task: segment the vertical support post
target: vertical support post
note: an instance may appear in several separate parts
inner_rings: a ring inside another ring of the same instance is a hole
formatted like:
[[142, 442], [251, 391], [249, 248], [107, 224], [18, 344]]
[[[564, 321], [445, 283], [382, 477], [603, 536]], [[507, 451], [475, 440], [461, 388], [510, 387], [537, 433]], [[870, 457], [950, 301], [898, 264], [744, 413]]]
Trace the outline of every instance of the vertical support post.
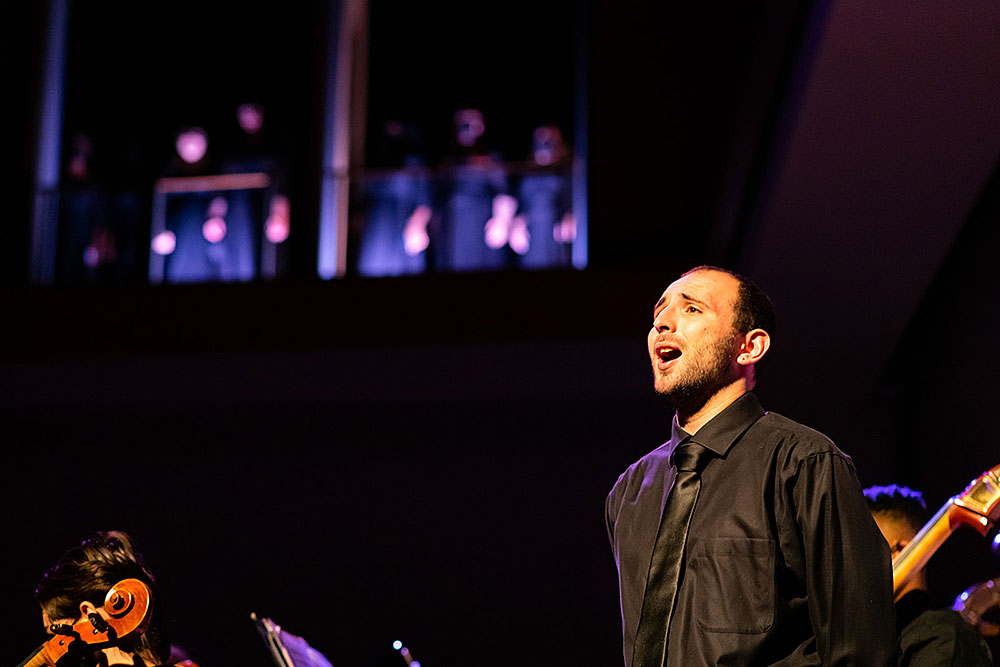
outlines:
[[49, 6], [40, 95], [38, 102], [39, 118], [36, 152], [31, 245], [30, 279], [33, 284], [49, 284], [54, 283], [57, 245], [62, 123], [65, 81], [65, 56], [69, 16], [69, 0], [49, 0]]
[[367, 88], [366, 74], [363, 69], [367, 60], [364, 56], [367, 50], [367, 0], [338, 0], [331, 9], [328, 41], [326, 89], [324, 99], [325, 116], [323, 136], [323, 166], [320, 208], [318, 270], [320, 278], [327, 279], [343, 276], [346, 269], [351, 157], [357, 157], [357, 147], [352, 151], [352, 133], [357, 138], [358, 127], [364, 128], [364, 95]]
[[587, 152], [588, 148], [589, 76], [589, 33], [590, 29], [589, 8], [589, 0], [582, 0], [576, 4], [576, 45], [574, 99], [574, 142], [572, 169], [572, 208], [576, 223], [576, 237], [572, 247], [572, 262], [575, 268], [582, 269], [586, 267], [588, 259], [588, 206], [587, 195], [588, 187]]

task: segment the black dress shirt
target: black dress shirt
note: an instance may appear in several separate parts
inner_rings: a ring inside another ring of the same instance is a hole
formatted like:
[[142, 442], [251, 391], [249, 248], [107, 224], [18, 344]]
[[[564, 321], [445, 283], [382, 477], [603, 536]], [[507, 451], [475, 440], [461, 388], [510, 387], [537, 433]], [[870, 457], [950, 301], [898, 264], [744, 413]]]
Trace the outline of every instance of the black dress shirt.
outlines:
[[[774, 413], [765, 413], [755, 395], [746, 393], [700, 429], [691, 439], [716, 453], [702, 474], [701, 490], [691, 522], [676, 606], [668, 634], [667, 665], [894, 665], [896, 648], [890, 552], [865, 502], [852, 462], [824, 435]], [[675, 446], [687, 435], [674, 420], [671, 440], [637, 461], [618, 479], [606, 501], [607, 526], [619, 574], [626, 665], [631, 665], [635, 637], [660, 514], [676, 474], [668, 459]]]
[[950, 609], [931, 609], [931, 597], [926, 591], [917, 589], [908, 593], [896, 602], [897, 626], [901, 629], [900, 644], [901, 650], [900, 667], [993, 667], [992, 656], [987, 644], [977, 631], [956, 612]]

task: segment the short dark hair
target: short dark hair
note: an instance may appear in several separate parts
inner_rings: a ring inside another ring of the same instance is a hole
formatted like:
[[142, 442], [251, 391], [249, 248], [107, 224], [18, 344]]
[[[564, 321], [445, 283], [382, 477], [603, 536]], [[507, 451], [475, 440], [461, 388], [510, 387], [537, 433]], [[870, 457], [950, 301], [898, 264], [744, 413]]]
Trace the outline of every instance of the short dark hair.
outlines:
[[142, 652], [163, 662], [168, 661], [170, 648], [163, 626], [155, 581], [141, 554], [136, 550], [133, 539], [123, 531], [98, 531], [64, 553], [57, 563], [45, 573], [35, 590], [35, 600], [51, 619], [77, 618], [81, 602], [90, 602], [98, 607], [103, 605], [107, 592], [116, 584], [124, 579], [135, 578], [148, 585], [153, 593], [152, 622], [150, 628], [127, 646], [126, 650]]
[[870, 510], [873, 515], [883, 514], [894, 520], [905, 522], [916, 535], [931, 517], [923, 497], [922, 493], [905, 486], [891, 484], [884, 486], [873, 486], [863, 490]]
[[684, 275], [702, 271], [714, 271], [726, 274], [736, 279], [738, 283], [737, 299], [734, 305], [734, 327], [740, 333], [746, 333], [754, 329], [763, 329], [773, 338], [775, 334], [776, 321], [773, 304], [768, 296], [754, 281], [743, 275], [731, 270], [711, 265], [701, 265], [687, 271]]

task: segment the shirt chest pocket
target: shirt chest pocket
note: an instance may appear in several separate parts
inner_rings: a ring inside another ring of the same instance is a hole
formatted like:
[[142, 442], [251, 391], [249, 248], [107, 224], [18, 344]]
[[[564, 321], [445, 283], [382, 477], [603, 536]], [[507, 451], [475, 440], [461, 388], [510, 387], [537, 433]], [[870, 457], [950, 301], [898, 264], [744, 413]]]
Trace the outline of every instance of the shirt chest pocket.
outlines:
[[775, 545], [771, 539], [718, 538], [702, 540], [690, 545], [691, 551], [686, 575], [694, 597], [692, 601], [694, 616], [702, 630], [709, 632], [754, 634], [767, 632], [774, 622], [774, 577]]

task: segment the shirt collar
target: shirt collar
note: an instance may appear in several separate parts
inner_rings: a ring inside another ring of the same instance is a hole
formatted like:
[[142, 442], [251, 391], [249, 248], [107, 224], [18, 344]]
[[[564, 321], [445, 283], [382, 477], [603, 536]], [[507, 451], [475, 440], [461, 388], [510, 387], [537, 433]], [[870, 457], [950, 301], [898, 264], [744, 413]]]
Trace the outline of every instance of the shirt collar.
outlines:
[[765, 413], [756, 395], [751, 392], [746, 392], [703, 426], [693, 437], [678, 426], [676, 414], [672, 423], [671, 451], [686, 438], [707, 448], [720, 457], [724, 457], [739, 438]]

